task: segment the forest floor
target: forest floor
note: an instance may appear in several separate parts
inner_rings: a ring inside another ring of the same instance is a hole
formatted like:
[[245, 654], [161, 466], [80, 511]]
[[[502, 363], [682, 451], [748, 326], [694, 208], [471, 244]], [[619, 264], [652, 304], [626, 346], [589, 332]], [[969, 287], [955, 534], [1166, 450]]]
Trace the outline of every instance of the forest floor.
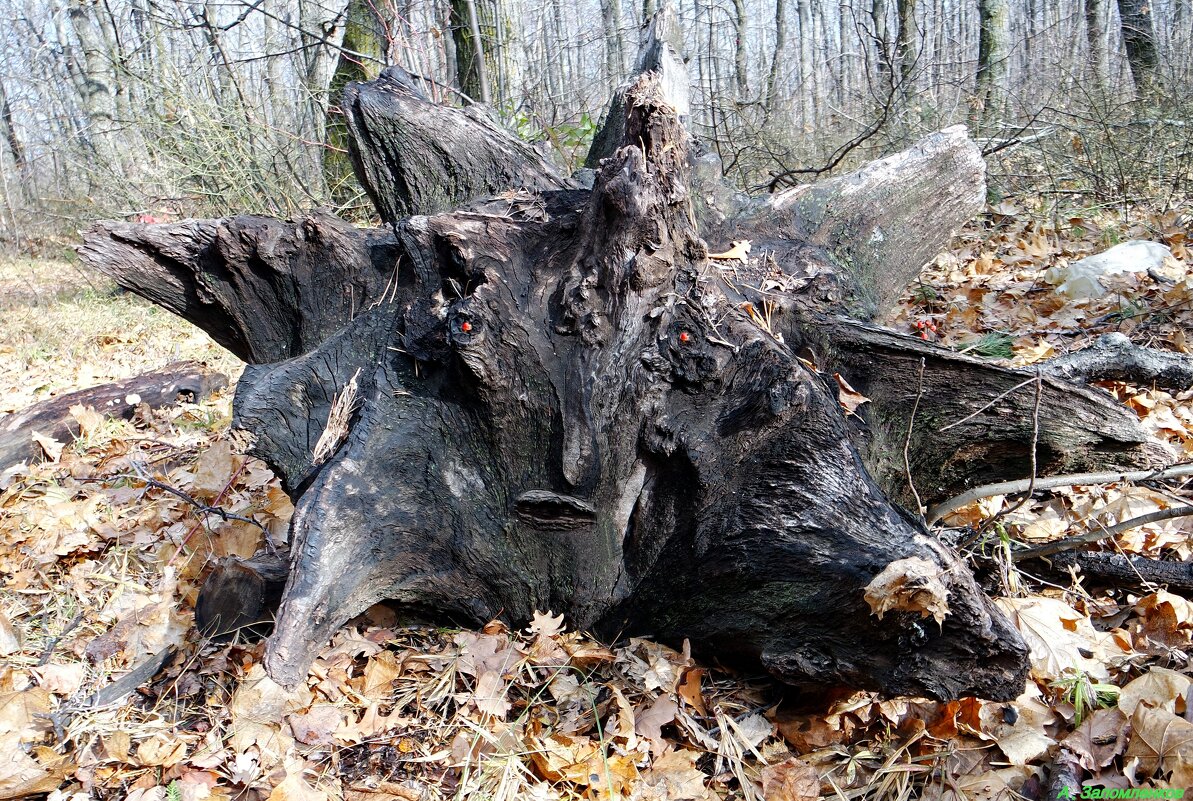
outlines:
[[[138, 478], [146, 474], [198, 501], [256, 520], [282, 542], [292, 508], [265, 465], [234, 454], [227, 437], [232, 390], [198, 403], [138, 413], [133, 421], [108, 420], [78, 409], [80, 435], [52, 461], [5, 471], [0, 486], [0, 800], [49, 792], [50, 799], [125, 798], [135, 801], [238, 799], [378, 801], [451, 798], [502, 799], [978, 799], [1043, 798], [1050, 774], [1067, 763], [1093, 788], [1186, 788], [1193, 784], [1193, 709], [1190, 703], [1193, 602], [1158, 587], [1097, 587], [1079, 575], [1050, 583], [1017, 569], [1005, 555], [1019, 543], [1040, 543], [1191, 501], [1189, 486], [1113, 484], [1042, 492], [1016, 509], [1017, 498], [985, 498], [944, 521], [956, 527], [1003, 515], [970, 556], [1032, 648], [1032, 680], [1014, 703], [939, 702], [850, 691], [799, 692], [757, 675], [741, 675], [644, 639], [602, 645], [543, 610], [525, 631], [495, 622], [478, 631], [403, 624], [388, 607], [376, 607], [341, 629], [317, 657], [306, 684], [289, 693], [263, 675], [261, 643], [214, 645], [201, 640], [191, 624], [198, 588], [214, 557], [253, 554], [262, 544], [262, 528], [198, 513], [196, 505]], [[1136, 213], [1131, 223], [1111, 214], [1036, 223], [1021, 208], [993, 208], [932, 265], [889, 323], [895, 328], [1021, 366], [1071, 350], [1107, 331], [1122, 331], [1140, 343], [1189, 353], [1193, 314], [1189, 219]], [[202, 333], [65, 261], [0, 260], [0, 414], [45, 397], [142, 372], [181, 358], [201, 359], [235, 377], [241, 365]], [[1152, 274], [1124, 274], [1094, 300], [1066, 299], [1053, 286], [1066, 263], [1134, 237], [1166, 242], [1176, 256]], [[1174, 397], [1155, 388], [1107, 385], [1182, 462], [1193, 458], [1193, 392]], [[1183, 517], [1130, 530], [1102, 547], [1180, 561], [1193, 559], [1193, 518]]]

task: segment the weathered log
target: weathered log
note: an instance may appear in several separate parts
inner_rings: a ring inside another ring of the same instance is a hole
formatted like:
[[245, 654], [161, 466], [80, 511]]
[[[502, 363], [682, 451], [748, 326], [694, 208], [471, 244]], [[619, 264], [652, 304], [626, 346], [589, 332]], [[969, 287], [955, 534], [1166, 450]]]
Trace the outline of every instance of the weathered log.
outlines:
[[386, 287], [397, 278], [397, 253], [391, 232], [383, 230], [362, 230], [322, 212], [314, 212], [292, 223], [252, 215], [219, 220], [188, 220], [163, 226], [101, 221], [85, 234], [79, 257], [122, 286], [192, 322], [241, 359], [251, 363], [277, 361], [306, 353], [383, 295]]
[[281, 599], [289, 568], [288, 554], [263, 552], [249, 559], [231, 556], [218, 560], [206, 578], [195, 604], [195, 623], [200, 633], [218, 642], [227, 640], [237, 635], [252, 637], [264, 636]]
[[1050, 572], [1067, 576], [1070, 568], [1077, 567], [1080, 573], [1097, 583], [1118, 587], [1139, 588], [1150, 584], [1164, 586], [1172, 591], [1186, 594], [1193, 593], [1193, 563], [1172, 562], [1111, 552], [1089, 551], [1062, 552], [1033, 564], [1033, 570], [1042, 564]]
[[358, 178], [384, 221], [391, 223], [415, 214], [430, 214], [453, 209], [470, 201], [511, 189], [538, 191], [560, 189], [575, 186], [540, 153], [495, 122], [486, 107], [475, 104], [459, 110], [429, 102], [408, 73], [397, 67], [388, 67], [375, 82], [348, 84], [341, 103], [349, 129], [350, 155]]
[[[968, 693], [1007, 698], [1020, 692], [1026, 664], [1022, 640], [982, 594], [960, 561], [882, 497], [850, 447], [840, 406], [821, 380], [723, 293], [688, 211], [686, 135], [656, 82], [646, 77], [627, 103], [626, 146], [602, 164], [593, 192], [551, 193], [514, 205], [499, 199], [455, 213], [401, 221], [395, 231], [406, 271], [390, 296], [309, 354], [286, 363], [248, 368], [238, 387], [235, 424], [257, 435], [254, 452], [276, 466], [298, 497], [294, 527], [294, 563], [265, 659], [274, 678], [293, 683], [304, 675], [313, 648], [345, 620], [381, 597], [478, 621], [497, 616], [522, 622], [537, 608], [566, 612], [574, 625], [604, 632], [646, 632], [766, 666], [777, 675], [947, 697]], [[914, 613], [874, 619], [860, 590], [890, 562], [913, 555], [937, 565], [949, 589], [950, 612], [942, 627], [922, 625]], [[351, 383], [359, 410], [334, 457], [315, 468], [313, 430]]]
[[[272, 464], [296, 502], [290, 572], [265, 661], [275, 680], [294, 683], [304, 674], [318, 643], [377, 599], [480, 622], [499, 616], [518, 625], [537, 609], [567, 613], [572, 624], [610, 635], [640, 632], [762, 666], [787, 681], [842, 682], [885, 691], [950, 696], [1017, 697], [1028, 670], [1025, 645], [958, 558], [888, 500], [862, 461], [900, 493], [899, 472], [888, 469], [917, 397], [920, 358], [933, 399], [922, 397], [909, 448], [914, 479], [934, 491], [1004, 470], [1019, 478], [1032, 445], [1034, 407], [1019, 397], [985, 411], [980, 407], [1034, 374], [1004, 370], [838, 317], [882, 309], [919, 256], [913, 246], [931, 255], [960, 216], [982, 175], [959, 132], [949, 132], [904, 158], [806, 191], [806, 201], [758, 203], [745, 218], [696, 215], [687, 138], [668, 82], [651, 72], [627, 89], [619, 145], [599, 165], [592, 190], [512, 191], [454, 212], [395, 221], [392, 232], [344, 234], [343, 255], [318, 273], [325, 282], [341, 274], [361, 281], [361, 303], [350, 310], [320, 298], [309, 273], [298, 281], [285, 274], [321, 257], [301, 243], [302, 224], [278, 227], [284, 259], [247, 258], [230, 248], [203, 246], [207, 256], [167, 257], [169, 271], [203, 273], [207, 257], [241, 259], [207, 271], [221, 280], [176, 277], [175, 304], [201, 325], [228, 326], [252, 362], [237, 387], [234, 426], [250, 433], [252, 452]], [[1039, 447], [1080, 451], [1091, 465], [1134, 464], [1149, 458], [1139, 424], [1105, 395], [1055, 381], [1041, 395]], [[914, 612], [871, 613], [862, 590], [881, 571], [905, 557], [934, 565], [946, 589], [948, 612], [940, 626]], [[146, 242], [169, 229], [94, 229], [85, 257], [105, 258], [104, 238], [141, 242], [130, 284], [153, 280], [161, 258]], [[363, 88], [373, 114], [397, 127], [409, 116], [417, 129], [432, 116], [417, 92]], [[869, 418], [846, 418], [831, 377], [833, 371], [873, 394]], [[756, 240], [754, 252], [734, 267], [708, 251], [725, 249], [726, 232]], [[937, 215], [913, 242], [891, 229]], [[969, 466], [966, 436], [985, 435], [977, 468]], [[356, 131], [357, 153], [395, 147]], [[931, 436], [947, 423], [977, 413], [955, 437]], [[1062, 413], [1075, 409], [1094, 427], [1092, 436]], [[900, 183], [941, 184], [951, 188], [905, 187], [906, 202], [894, 196]], [[465, 112], [438, 109], [439, 131]], [[397, 175], [361, 176], [379, 186], [378, 196]], [[958, 392], [953, 384], [980, 378], [978, 392]], [[442, 149], [455, 170], [467, 155]], [[329, 418], [347, 416], [348, 426], [328, 431]], [[886, 249], [887, 234], [913, 255]], [[941, 198], [953, 198], [954, 212], [937, 212]], [[1072, 457], [1040, 460], [1046, 470]], [[237, 219], [209, 225], [241, 230]], [[878, 270], [882, 258], [901, 278]]]
[[[870, 400], [856, 411], [864, 426], [852, 437], [872, 474], [891, 496], [910, 504], [917, 493], [925, 503], [942, 499], [986, 482], [1030, 476], [1034, 451], [1038, 476], [1099, 470], [1111, 465], [1117, 468], [1162, 466], [1174, 460], [1174, 454], [1162, 444], [1150, 441], [1134, 413], [1100, 389], [1071, 384], [1040, 370], [1040, 407], [1035, 404], [1035, 373], [1030, 370], [1002, 368], [919, 340], [847, 318], [817, 316], [788, 327], [793, 347], [810, 347], [822, 372], [842, 374], [851, 386]], [[907, 445], [907, 464], [901, 457]]]
[[1088, 383], [1095, 381], [1122, 381], [1144, 386], [1156, 385], [1173, 390], [1186, 390], [1193, 387], [1193, 361], [1181, 354], [1161, 351], [1136, 346], [1124, 334], [1113, 332], [1099, 337], [1090, 345], [1080, 350], [1049, 360], [1044, 369], [1050, 374], [1066, 380]]
[[985, 164], [979, 149], [967, 136], [965, 126], [955, 126], [928, 136], [907, 150], [869, 164], [851, 174], [785, 190], [752, 202], [745, 210], [704, 234], [724, 240], [751, 240], [755, 252], [767, 252], [767, 261], [782, 271], [788, 282], [815, 285], [820, 293], [831, 293], [836, 305], [852, 317], [870, 320], [889, 310], [956, 229], [973, 217], [985, 204]]
[[71, 415], [71, 408], [77, 406], [88, 407], [108, 416], [130, 418], [138, 405], [143, 403], [155, 408], [183, 401], [194, 402], [227, 385], [227, 377], [196, 362], [183, 361], [127, 379], [57, 396], [0, 418], [0, 471], [22, 461], [31, 461], [37, 457], [40, 450], [32, 438], [34, 432], [61, 441], [68, 441], [79, 434], [78, 424]]

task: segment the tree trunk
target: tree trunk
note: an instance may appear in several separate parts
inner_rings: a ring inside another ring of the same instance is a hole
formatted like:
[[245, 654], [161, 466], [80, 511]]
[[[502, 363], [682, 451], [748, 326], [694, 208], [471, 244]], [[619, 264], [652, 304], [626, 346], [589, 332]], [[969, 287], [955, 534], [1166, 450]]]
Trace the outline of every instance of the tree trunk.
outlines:
[[908, 97], [913, 93], [911, 84], [913, 71], [919, 56], [918, 37], [916, 25], [916, 0], [898, 0], [897, 6], [898, 16], [898, 33], [896, 59], [899, 67], [901, 89], [903, 94]]
[[778, 109], [780, 96], [778, 85], [787, 39], [786, 0], [775, 0], [774, 18], [775, 22], [775, 44], [767, 80], [766, 93], [766, 103], [767, 111], [772, 114]]
[[1104, 0], [1082, 0], [1088, 51], [1089, 70], [1096, 88], [1100, 89], [1104, 88], [1106, 72], [1105, 30], [1102, 23], [1102, 10]]
[[611, 90], [617, 86], [622, 79], [625, 67], [624, 44], [621, 28], [621, 11], [620, 0], [600, 0], [600, 5], [605, 53], [605, 84]]
[[1128, 63], [1137, 92], [1140, 96], [1145, 95], [1150, 91], [1155, 77], [1155, 71], [1158, 61], [1155, 34], [1151, 11], [1150, 0], [1117, 0]]
[[[998, 368], [840, 315], [851, 308], [871, 314], [891, 304], [897, 286], [984, 197], [980, 156], [956, 129], [853, 175], [754, 202], [739, 216], [695, 212], [691, 167], [676, 49], [657, 35], [668, 30], [657, 16], [640, 63], [649, 67], [623, 91], [614, 146], [600, 161], [593, 188], [508, 192], [452, 212], [397, 220], [386, 230], [359, 231], [319, 215], [291, 224], [249, 218], [158, 226], [99, 225], [88, 234], [82, 257], [237, 345], [252, 361], [238, 384], [233, 422], [295, 498], [291, 565], [265, 663], [274, 679], [293, 685], [335, 628], [381, 598], [479, 623], [498, 616], [517, 626], [539, 609], [567, 613], [572, 625], [610, 636], [644, 633], [768, 670], [784, 680], [838, 683], [942, 698], [1019, 696], [1027, 673], [1026, 647], [1007, 619], [983, 595], [964, 564], [882, 491], [905, 496], [907, 475], [889, 467], [905, 449], [911, 481], [928, 500], [978, 479], [1022, 478], [1034, 446], [1040, 469], [1147, 463], [1152, 457], [1137, 419], [1103, 392], [1044, 378], [1036, 426], [1032, 392], [1010, 392], [1034, 373]], [[350, 89], [397, 129], [434, 122], [449, 173], [474, 156], [449, 133], [473, 119], [467, 110], [441, 109], [382, 80]], [[909, 591], [880, 620], [864, 591], [880, 573], [914, 565], [932, 576], [934, 621]], [[402, 143], [376, 127], [351, 129], [362, 166], [403, 153]], [[872, 401], [847, 417], [838, 398], [842, 380], [862, 389]], [[730, 261], [726, 236], [750, 239], [754, 249]], [[327, 430], [333, 409], [349, 411], [348, 425]], [[324, 288], [354, 286], [349, 300]]]
[[886, 0], [871, 0], [870, 14], [874, 32], [874, 42], [877, 53], [876, 70], [881, 83], [885, 84], [890, 80], [891, 70], [891, 59]]
[[377, 78], [386, 59], [388, 38], [386, 21], [382, 19], [375, 5], [367, 0], [349, 0], [340, 53], [329, 86], [330, 99], [325, 135], [326, 147], [323, 152], [323, 165], [324, 178], [335, 202], [339, 205], [349, 201], [354, 194], [352, 167], [348, 149], [348, 129], [343, 110], [343, 92], [349, 83], [367, 81]]
[[734, 37], [735, 97], [743, 101], [748, 98], [747, 54], [746, 48], [747, 28], [747, 18], [745, 0], [734, 0]]
[[974, 109], [970, 116], [970, 127], [980, 127], [984, 129], [997, 124], [1004, 109], [1007, 60], [1009, 53], [1009, 9], [1007, 0], [979, 0], [980, 33], [978, 63], [976, 75]]
[[488, 104], [490, 100], [489, 80], [486, 59], [485, 34], [476, 0], [450, 0], [450, 25], [455, 49], [457, 80], [461, 92], [475, 102]]

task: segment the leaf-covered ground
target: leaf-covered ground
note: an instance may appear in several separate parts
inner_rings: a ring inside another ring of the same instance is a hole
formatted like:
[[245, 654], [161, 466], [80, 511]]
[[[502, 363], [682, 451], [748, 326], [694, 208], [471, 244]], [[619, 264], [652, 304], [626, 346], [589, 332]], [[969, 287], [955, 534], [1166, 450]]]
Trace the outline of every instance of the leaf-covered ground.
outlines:
[[[341, 630], [318, 656], [306, 685], [288, 693], [263, 675], [261, 644], [210, 645], [199, 640], [191, 612], [204, 573], [215, 556], [256, 552], [265, 532], [283, 542], [292, 506], [262, 463], [235, 455], [226, 438], [230, 393], [197, 404], [139, 413], [133, 421], [113, 421], [79, 408], [80, 437], [51, 461], [0, 475], [0, 799], [48, 793], [51, 798], [205, 799], [672, 799], [1041, 798], [1058, 755], [1069, 754], [1091, 787], [1184, 788], [1193, 785], [1193, 717], [1189, 660], [1193, 603], [1160, 587], [1100, 588], [1081, 576], [1038, 578], [1018, 570], [1006, 555], [1015, 548], [1090, 530], [1188, 502], [1193, 493], [1178, 483], [1079, 487], [1038, 495], [1016, 509], [1017, 498], [986, 498], [945, 521], [955, 526], [997, 519], [974, 545], [973, 561], [1032, 646], [1033, 680], [1015, 703], [937, 702], [842, 691], [809, 693], [697, 662], [684, 653], [641, 639], [607, 645], [570, 630], [547, 609], [520, 632], [494, 622], [480, 631], [411, 625], [379, 606]], [[1099, 333], [1122, 330], [1139, 343], [1188, 352], [1193, 319], [1187, 221], [1174, 216], [1028, 221], [1022, 210], [1002, 205], [961, 237], [912, 290], [891, 325], [955, 347], [1025, 365], [1080, 346]], [[175, 358], [201, 358], [235, 374], [237, 364], [199, 332], [63, 263], [8, 261], [0, 265], [0, 412], [20, 408], [45, 396], [149, 370]], [[1067, 263], [1131, 237], [1166, 242], [1175, 254], [1158, 272], [1120, 276], [1096, 299], [1074, 301], [1054, 291]], [[1193, 456], [1193, 403], [1152, 388], [1109, 386], [1181, 460]], [[1185, 516], [1136, 528], [1102, 547], [1183, 562], [1193, 555], [1193, 519]], [[260, 525], [201, 514], [198, 505], [217, 506]]]

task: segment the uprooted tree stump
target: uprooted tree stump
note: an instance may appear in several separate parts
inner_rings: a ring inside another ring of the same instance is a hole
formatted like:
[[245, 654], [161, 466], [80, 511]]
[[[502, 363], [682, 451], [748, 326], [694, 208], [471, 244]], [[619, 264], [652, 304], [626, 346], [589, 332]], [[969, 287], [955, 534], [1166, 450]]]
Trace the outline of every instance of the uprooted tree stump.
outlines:
[[[460, 620], [525, 622], [536, 609], [566, 613], [572, 625], [607, 635], [646, 634], [766, 669], [783, 680], [836, 683], [944, 698], [973, 694], [1006, 700], [1021, 693], [1027, 670], [1026, 645], [958, 558], [897, 504], [940, 499], [969, 485], [1029, 474], [1034, 449], [1039, 472], [1150, 464], [1157, 458], [1133, 415], [1103, 392], [1035, 373], [995, 367], [864, 322], [887, 309], [954, 228], [978, 211], [984, 198], [983, 160], [962, 129], [951, 129], [854, 174], [728, 209], [717, 204], [728, 193], [693, 174], [690, 140], [667, 87], [678, 86], [675, 54], [649, 59], [622, 93], [618, 145], [600, 162], [592, 189], [545, 189], [555, 174], [532, 169], [529, 189], [513, 183], [493, 198], [495, 167], [473, 187], [452, 184], [458, 211], [395, 219], [384, 229], [360, 230], [320, 213], [290, 223], [250, 216], [162, 225], [100, 223], [87, 235], [82, 257], [123, 285], [186, 317], [250, 363], [237, 388], [234, 422], [296, 500], [289, 574], [265, 660], [271, 676], [288, 685], [302, 679], [316, 649], [341, 624], [381, 599]], [[435, 181], [444, 164], [406, 153], [386, 130], [423, 144], [461, 115], [488, 139], [468, 138], [468, 155], [445, 151], [460, 164], [526, 151], [498, 128], [428, 102], [398, 70], [352, 90], [346, 112], [369, 116], [350, 125], [358, 174], [384, 215], [420, 209], [408, 188]], [[948, 596], [942, 623], [909, 609], [873, 615], [863, 589], [892, 562], [913, 557], [929, 562]], [[871, 399], [852, 415], [842, 410], [836, 374]], [[754, 248], [737, 261], [713, 256], [746, 239]], [[347, 423], [327, 431], [330, 416]]]

